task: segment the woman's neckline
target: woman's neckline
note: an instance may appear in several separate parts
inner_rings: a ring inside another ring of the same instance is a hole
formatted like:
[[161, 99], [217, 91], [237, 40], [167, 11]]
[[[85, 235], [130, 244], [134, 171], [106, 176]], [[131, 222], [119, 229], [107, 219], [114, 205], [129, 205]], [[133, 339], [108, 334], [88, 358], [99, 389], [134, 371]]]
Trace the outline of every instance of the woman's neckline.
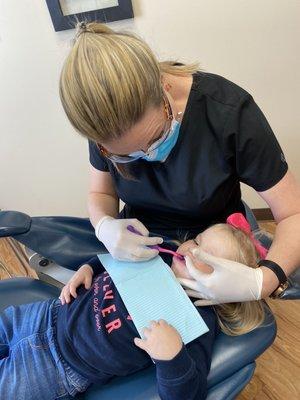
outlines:
[[197, 77], [199, 72], [195, 72], [192, 76], [193, 79], [192, 82], [188, 96], [184, 113], [182, 119], [179, 133], [177, 141], [174, 147], [167, 158], [164, 162], [154, 162], [156, 169], [157, 167], [160, 169], [168, 166], [169, 163], [171, 163], [173, 158], [175, 157], [178, 150], [184, 137], [189, 118], [189, 115], [192, 107], [194, 95], [198, 86], [198, 81]]
[[[176, 106], [177, 111], [181, 113], [183, 118], [184, 114], [187, 107], [188, 102], [190, 93], [193, 86], [194, 80], [194, 76], [192, 75], [185, 77], [176, 76], [169, 74], [165, 86], [166, 87], [170, 86], [172, 88], [169, 90], [165, 89], [172, 98]], [[186, 82], [182, 86], [181, 79], [184, 78]]]

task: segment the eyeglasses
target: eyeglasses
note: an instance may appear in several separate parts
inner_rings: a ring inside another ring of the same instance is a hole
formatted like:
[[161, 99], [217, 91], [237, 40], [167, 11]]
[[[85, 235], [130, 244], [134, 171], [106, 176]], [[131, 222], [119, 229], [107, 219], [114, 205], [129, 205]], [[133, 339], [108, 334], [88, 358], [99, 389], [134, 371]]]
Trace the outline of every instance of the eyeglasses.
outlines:
[[97, 146], [102, 155], [114, 162], [121, 163], [126, 163], [134, 161], [142, 157], [147, 154], [151, 151], [153, 151], [167, 139], [169, 135], [172, 121], [174, 118], [171, 106], [169, 101], [164, 94], [163, 98], [164, 106], [164, 111], [166, 116], [166, 120], [165, 124], [164, 129], [159, 137], [155, 139], [154, 143], [152, 143], [146, 152], [141, 150], [130, 155], [118, 155], [108, 152], [101, 144], [97, 144]]

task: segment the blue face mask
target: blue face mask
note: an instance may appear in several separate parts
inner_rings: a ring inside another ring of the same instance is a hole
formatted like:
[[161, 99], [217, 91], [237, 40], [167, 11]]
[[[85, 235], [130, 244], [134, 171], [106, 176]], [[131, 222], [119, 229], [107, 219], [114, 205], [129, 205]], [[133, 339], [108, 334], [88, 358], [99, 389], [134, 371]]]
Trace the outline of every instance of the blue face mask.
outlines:
[[181, 124], [175, 119], [173, 119], [171, 125], [170, 129], [167, 134], [152, 144], [146, 153], [139, 151], [129, 154], [134, 159], [141, 158], [151, 162], [157, 161], [164, 162], [167, 158], [177, 141], [179, 134]]

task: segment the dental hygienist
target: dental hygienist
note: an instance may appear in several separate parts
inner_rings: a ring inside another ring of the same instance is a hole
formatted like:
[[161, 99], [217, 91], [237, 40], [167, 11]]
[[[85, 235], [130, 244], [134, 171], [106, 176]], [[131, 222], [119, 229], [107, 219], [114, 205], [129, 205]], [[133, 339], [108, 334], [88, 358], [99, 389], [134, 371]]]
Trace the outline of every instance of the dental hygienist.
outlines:
[[[172, 62], [159, 62], [145, 42], [131, 34], [114, 31], [101, 23], [81, 23], [78, 28], [76, 39], [63, 67], [60, 83], [60, 96], [67, 115], [75, 129], [88, 139], [90, 156], [90, 184], [88, 205], [90, 218], [98, 238], [115, 258], [122, 260], [147, 260], [157, 255], [157, 250], [146, 246], [162, 244], [162, 237], [177, 239], [192, 238], [212, 224], [225, 221], [230, 214], [237, 212], [246, 213], [241, 198], [240, 181], [255, 189], [270, 207], [277, 223], [275, 237], [266, 258], [255, 271], [244, 264], [238, 276], [220, 257], [205, 261], [215, 269], [211, 274], [197, 274], [190, 282], [190, 287], [198, 290], [211, 304], [260, 299], [279, 292], [284, 286], [288, 275], [300, 265], [300, 188], [288, 167], [284, 154], [262, 112], [248, 92], [225, 78], [215, 74], [199, 71], [196, 64], [185, 65]], [[119, 198], [125, 202], [125, 208], [118, 214]], [[130, 224], [143, 235], [138, 235], [127, 229]]]

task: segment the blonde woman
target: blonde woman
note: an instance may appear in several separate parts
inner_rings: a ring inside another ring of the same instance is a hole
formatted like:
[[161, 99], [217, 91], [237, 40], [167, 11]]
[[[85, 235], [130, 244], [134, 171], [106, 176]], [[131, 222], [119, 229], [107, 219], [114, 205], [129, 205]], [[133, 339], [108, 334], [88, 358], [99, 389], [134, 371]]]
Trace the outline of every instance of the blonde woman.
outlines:
[[[60, 80], [60, 94], [63, 106], [71, 123], [78, 132], [88, 139], [90, 158], [90, 183], [88, 201], [89, 215], [97, 236], [114, 258], [122, 260], [147, 260], [157, 255], [157, 250], [147, 246], [161, 244], [163, 236], [175, 239], [182, 235], [192, 238], [212, 224], [225, 222], [228, 215], [234, 212], [246, 213], [241, 199], [240, 182], [244, 182], [255, 190], [268, 203], [278, 224], [274, 240], [267, 257], [258, 268], [259, 279], [253, 279], [250, 266], [245, 264], [242, 274], [236, 275], [225, 266], [224, 260], [218, 259], [218, 274], [212, 272], [209, 288], [205, 283], [201, 285], [202, 297], [216, 303], [238, 301], [249, 301], [277, 294], [285, 285], [289, 274], [300, 265], [300, 187], [290, 172], [282, 150], [262, 112], [248, 92], [222, 76], [199, 70], [198, 65], [158, 60], [145, 42], [131, 33], [117, 32], [100, 23], [80, 23], [76, 39], [63, 67]], [[130, 223], [143, 235], [136, 235], [126, 229]], [[124, 201], [126, 207], [118, 214], [119, 199]], [[233, 283], [231, 293], [223, 290]]]

